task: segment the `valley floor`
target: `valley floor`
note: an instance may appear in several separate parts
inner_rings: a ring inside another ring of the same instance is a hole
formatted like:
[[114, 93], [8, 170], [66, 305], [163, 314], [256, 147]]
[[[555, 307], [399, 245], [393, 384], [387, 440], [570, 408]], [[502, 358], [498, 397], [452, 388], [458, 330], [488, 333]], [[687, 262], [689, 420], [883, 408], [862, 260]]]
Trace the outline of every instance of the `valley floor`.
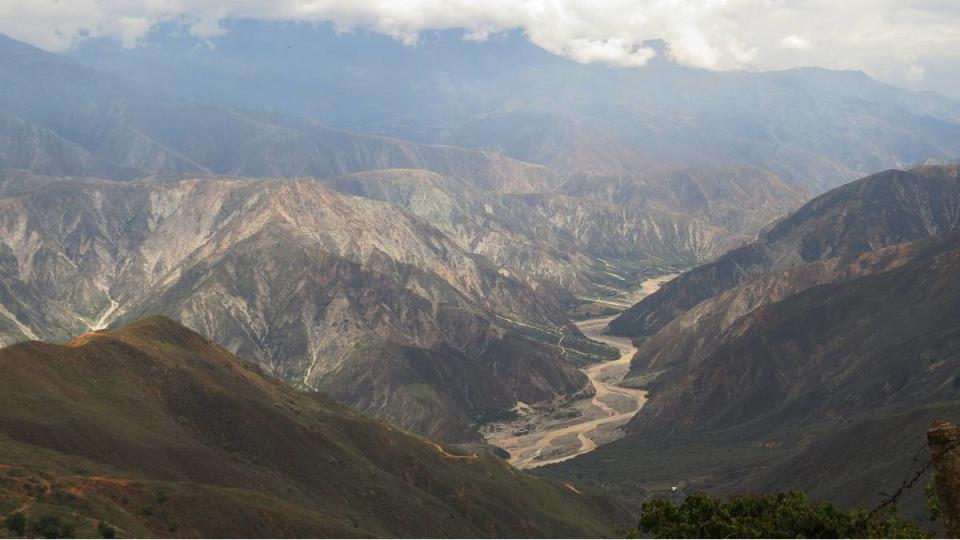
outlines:
[[[594, 396], [557, 407], [534, 407], [521, 403], [516, 406], [517, 418], [508, 421], [489, 424], [483, 430], [487, 441], [508, 451], [511, 455], [510, 462], [518, 468], [527, 469], [561, 462], [591, 451], [622, 436], [620, 428], [640, 410], [646, 401], [646, 391], [620, 386], [636, 349], [629, 338], [606, 335], [607, 324], [616, 316], [608, 316], [580, 321], [577, 325], [586, 336], [617, 348], [621, 354], [619, 359], [591, 365], [582, 370], [592, 383], [596, 392]], [[675, 273], [646, 280], [633, 295], [641, 298], [654, 292], [664, 283], [673, 278]]]

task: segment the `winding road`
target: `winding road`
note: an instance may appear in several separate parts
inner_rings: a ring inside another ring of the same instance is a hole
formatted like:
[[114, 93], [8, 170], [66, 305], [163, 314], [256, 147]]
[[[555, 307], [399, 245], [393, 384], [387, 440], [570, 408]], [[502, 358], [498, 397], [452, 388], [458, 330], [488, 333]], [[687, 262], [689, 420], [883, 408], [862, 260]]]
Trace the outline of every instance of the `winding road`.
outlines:
[[[489, 442], [507, 450], [511, 455], [510, 463], [519, 468], [533, 468], [564, 461], [596, 449], [598, 445], [618, 439], [622, 434], [617, 431], [640, 410], [646, 401], [646, 391], [618, 386], [629, 369], [629, 364], [636, 350], [629, 338], [605, 335], [608, 323], [615, 317], [610, 316], [581, 321], [576, 325], [586, 336], [617, 348], [621, 354], [619, 359], [592, 365], [583, 370], [595, 388], [595, 396], [574, 403], [572, 407], [579, 411], [579, 416], [570, 419], [554, 418], [546, 411], [539, 411], [526, 406], [518, 407], [524, 414], [518, 421], [499, 425], [486, 435]], [[639, 289], [644, 296], [653, 292], [675, 275], [669, 275], [648, 279]]]

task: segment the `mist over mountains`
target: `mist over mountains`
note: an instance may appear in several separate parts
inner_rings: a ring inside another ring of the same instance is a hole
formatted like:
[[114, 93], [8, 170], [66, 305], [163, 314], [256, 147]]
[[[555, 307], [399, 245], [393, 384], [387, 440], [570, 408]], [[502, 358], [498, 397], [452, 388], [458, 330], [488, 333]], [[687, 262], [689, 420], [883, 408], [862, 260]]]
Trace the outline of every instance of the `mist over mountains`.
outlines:
[[[564, 171], [624, 174], [641, 166], [714, 165], [744, 164], [766, 168], [814, 194], [881, 169], [910, 167], [926, 159], [957, 159], [958, 102], [933, 93], [905, 91], [873, 80], [862, 73], [804, 69], [769, 72], [715, 72], [679, 66], [659, 56], [641, 69], [576, 63], [541, 50], [516, 33], [499, 34], [482, 43], [465, 41], [458, 31], [426, 32], [413, 48], [387, 37], [365, 32], [338, 34], [327, 26], [228, 21], [229, 31], [209, 45], [159, 29], [143, 46], [125, 50], [112, 41], [86, 41], [71, 54], [74, 58], [176, 95], [244, 107], [263, 108], [312, 117], [341, 128], [381, 133], [423, 142], [448, 143], [496, 151], [521, 160], [548, 165]], [[670, 44], [652, 41], [651, 47], [662, 50]]]

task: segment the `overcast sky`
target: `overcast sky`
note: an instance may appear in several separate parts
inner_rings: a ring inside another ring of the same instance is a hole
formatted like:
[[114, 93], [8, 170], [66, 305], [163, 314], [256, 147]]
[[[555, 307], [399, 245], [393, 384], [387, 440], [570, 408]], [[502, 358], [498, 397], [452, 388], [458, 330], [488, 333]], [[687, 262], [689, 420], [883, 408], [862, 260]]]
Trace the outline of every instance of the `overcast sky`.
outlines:
[[355, 28], [370, 28], [415, 47], [419, 31], [435, 29], [464, 28], [469, 39], [483, 40], [492, 33], [519, 28], [539, 47], [580, 62], [603, 62], [624, 65], [642, 65], [655, 54], [641, 45], [645, 40], [659, 38], [671, 43], [673, 60], [682, 64], [716, 70], [771, 69], [806, 66], [862, 70], [885, 81], [915, 88], [929, 88], [960, 96], [960, 12], [960, 0], [183, 0], [0, 0], [0, 32], [52, 51], [63, 51], [86, 37], [110, 37], [129, 47], [137, 46], [159, 23], [173, 23], [185, 31], [216, 44], [216, 37], [224, 32], [221, 22], [226, 18], [331, 22], [346, 31]]

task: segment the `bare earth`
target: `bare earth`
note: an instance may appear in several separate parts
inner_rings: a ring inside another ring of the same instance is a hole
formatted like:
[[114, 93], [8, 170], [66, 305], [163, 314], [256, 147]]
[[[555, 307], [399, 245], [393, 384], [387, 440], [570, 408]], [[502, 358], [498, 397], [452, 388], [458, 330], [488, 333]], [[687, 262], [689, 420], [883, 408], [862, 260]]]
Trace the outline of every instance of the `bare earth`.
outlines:
[[[619, 359], [592, 365], [583, 370], [594, 386], [596, 393], [592, 398], [571, 403], [559, 409], [555, 407], [533, 407], [519, 403], [516, 410], [521, 416], [513, 421], [490, 424], [483, 430], [487, 441], [508, 451], [511, 455], [510, 463], [519, 468], [532, 468], [564, 461], [593, 450], [600, 445], [623, 437], [621, 427], [640, 410], [646, 400], [646, 391], [619, 386], [636, 351], [629, 338], [605, 335], [607, 324], [615, 317], [609, 316], [581, 321], [577, 325], [586, 336], [618, 348], [622, 354]], [[646, 280], [631, 299], [635, 301], [654, 292], [664, 283], [676, 276], [672, 274]]]

